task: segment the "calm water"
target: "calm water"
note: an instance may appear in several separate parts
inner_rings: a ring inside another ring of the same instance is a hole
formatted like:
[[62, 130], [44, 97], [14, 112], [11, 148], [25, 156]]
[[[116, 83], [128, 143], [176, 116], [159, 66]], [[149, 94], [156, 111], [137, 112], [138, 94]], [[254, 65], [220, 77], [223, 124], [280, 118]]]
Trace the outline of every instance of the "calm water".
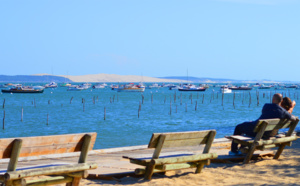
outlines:
[[[263, 104], [270, 102], [270, 94], [278, 92], [290, 97], [297, 102], [300, 90], [291, 89], [279, 90], [270, 89], [268, 90], [259, 90], [259, 105], [257, 105], [256, 90], [246, 91], [235, 91], [235, 109], [233, 105], [233, 100], [234, 94], [224, 94], [223, 107], [222, 104], [222, 94], [218, 93], [219, 88], [215, 87], [211, 87], [204, 92], [181, 92], [173, 90], [171, 91], [166, 88], [154, 89], [146, 89], [144, 93], [124, 92], [117, 93], [108, 88], [104, 89], [92, 89], [76, 92], [69, 91], [64, 87], [59, 87], [55, 89], [45, 89], [44, 94], [0, 94], [0, 111], [1, 124], [0, 132], [1, 138], [62, 134], [71, 133], [94, 132], [98, 133], [95, 149], [137, 145], [147, 144], [153, 132], [161, 132], [190, 131], [197, 130], [216, 129], [218, 138], [232, 134], [234, 127], [241, 122], [257, 119], [260, 115]], [[140, 117], [138, 119], [138, 113], [139, 103], [142, 102], [142, 93], [144, 96], [144, 102], [141, 107]], [[298, 103], [293, 114], [299, 116], [300, 108], [300, 103]], [[5, 130], [2, 130], [2, 120], [5, 110]], [[106, 109], [106, 120], [104, 120], [104, 106]], [[249, 108], [249, 92], [251, 95], [251, 103]], [[2, 103], [5, 98], [5, 109], [2, 108]], [[23, 123], [21, 120], [22, 106], [23, 108]], [[47, 126], [47, 115], [49, 115], [49, 120]], [[170, 115], [170, 101], [172, 110]], [[82, 103], [82, 99], [85, 99], [85, 104]], [[153, 102], [150, 100], [153, 94]], [[72, 103], [69, 102], [73, 96]], [[173, 99], [176, 93], [176, 100]], [[195, 109], [197, 102], [197, 111]], [[95, 104], [93, 100], [95, 97]]]

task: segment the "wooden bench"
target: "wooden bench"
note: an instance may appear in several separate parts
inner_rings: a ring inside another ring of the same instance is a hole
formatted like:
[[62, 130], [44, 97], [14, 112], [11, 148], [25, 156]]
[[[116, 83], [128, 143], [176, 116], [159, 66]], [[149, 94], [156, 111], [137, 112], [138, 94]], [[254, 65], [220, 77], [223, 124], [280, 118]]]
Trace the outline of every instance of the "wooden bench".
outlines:
[[[79, 185], [80, 179], [88, 176], [87, 170], [97, 168], [97, 163], [87, 163], [87, 157], [88, 151], [92, 149], [96, 138], [97, 133], [88, 133], [86, 134], [82, 133], [80, 134], [71, 134], [47, 136], [26, 137], [16, 138], [6, 138], [0, 139], [0, 159], [9, 158], [8, 168], [5, 174], [0, 175], [0, 183], [7, 186], [16, 185], [32, 185], [36, 186], [41, 185], [49, 185], [65, 183], [68, 186], [75, 186]], [[53, 166], [42, 166], [42, 168], [27, 168], [23, 170], [16, 170], [19, 157], [25, 157], [66, 153], [77, 152], [81, 151], [79, 158], [78, 163], [74, 164], [70, 164]], [[35, 179], [34, 176], [46, 176], [50, 176], [43, 179], [39, 178]]]
[[[249, 163], [250, 160], [255, 150], [264, 150], [270, 148], [278, 147], [278, 149], [274, 157], [274, 159], [278, 159], [279, 157], [286, 145], [291, 146], [292, 142], [293, 141], [297, 139], [297, 135], [293, 135], [293, 133], [299, 121], [298, 117], [295, 121], [284, 119], [273, 119], [259, 120], [254, 130], [257, 133], [255, 137], [251, 137], [236, 135], [230, 136], [225, 138], [235, 140], [233, 141], [237, 143], [245, 146], [248, 147], [248, 151], [243, 162], [244, 164]], [[289, 128], [288, 132], [284, 135], [276, 135], [275, 137], [271, 137], [268, 139], [263, 139], [263, 134], [267, 131], [272, 131], [272, 133], [278, 133], [276, 132], [280, 129], [284, 129], [285, 128]]]
[[[154, 152], [152, 157], [140, 157], [140, 158], [124, 156], [122, 157], [125, 158], [130, 159], [130, 162], [136, 164], [141, 165], [146, 167], [143, 169], [139, 168], [134, 171], [138, 175], [145, 174], [144, 179], [151, 180], [153, 173], [160, 172], [164, 172], [170, 170], [174, 170], [186, 168], [196, 168], [196, 173], [200, 173], [204, 165], [210, 165], [210, 159], [217, 158], [217, 154], [213, 153], [209, 153], [211, 146], [215, 136], [216, 132], [215, 130], [210, 130], [206, 131], [181, 132], [167, 133], [154, 133], [149, 143], [148, 148], [155, 148]], [[192, 146], [198, 146], [202, 144], [205, 144], [204, 149], [202, 154], [185, 153], [169, 155], [165, 156], [160, 154], [163, 148], [183, 147]]]

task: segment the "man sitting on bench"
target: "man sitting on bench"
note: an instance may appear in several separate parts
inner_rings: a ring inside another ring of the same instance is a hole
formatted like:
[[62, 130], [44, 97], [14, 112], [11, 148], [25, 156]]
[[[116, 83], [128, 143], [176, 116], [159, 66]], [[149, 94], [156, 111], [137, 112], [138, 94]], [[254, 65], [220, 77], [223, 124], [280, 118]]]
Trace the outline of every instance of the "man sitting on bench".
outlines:
[[[289, 110], [286, 110], [280, 106], [281, 103], [283, 99], [281, 94], [277, 93], [275, 94], [274, 94], [272, 99], [272, 103], [266, 103], [263, 107], [261, 116], [256, 120], [254, 121], [249, 122], [245, 122], [236, 126], [233, 135], [242, 135], [244, 134], [251, 137], [255, 137], [257, 133], [254, 133], [254, 129], [259, 119], [272, 119], [276, 118], [283, 119], [289, 119], [296, 120], [295, 116], [292, 116], [291, 114], [296, 104], [294, 100]], [[232, 142], [231, 147], [231, 151], [229, 151], [229, 155], [240, 155], [243, 153], [238, 150], [238, 144], [233, 141]], [[273, 136], [270, 132], [265, 132], [264, 134], [264, 138], [267, 138]]]

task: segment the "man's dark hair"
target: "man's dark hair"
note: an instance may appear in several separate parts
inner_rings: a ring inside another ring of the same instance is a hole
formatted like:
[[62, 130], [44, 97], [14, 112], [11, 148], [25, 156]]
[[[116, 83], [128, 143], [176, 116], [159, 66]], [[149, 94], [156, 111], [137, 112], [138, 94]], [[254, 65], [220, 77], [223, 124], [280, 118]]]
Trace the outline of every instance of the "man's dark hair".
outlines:
[[272, 102], [277, 104], [281, 103], [281, 102], [283, 99], [282, 95], [279, 93], [277, 93], [273, 95], [273, 99]]

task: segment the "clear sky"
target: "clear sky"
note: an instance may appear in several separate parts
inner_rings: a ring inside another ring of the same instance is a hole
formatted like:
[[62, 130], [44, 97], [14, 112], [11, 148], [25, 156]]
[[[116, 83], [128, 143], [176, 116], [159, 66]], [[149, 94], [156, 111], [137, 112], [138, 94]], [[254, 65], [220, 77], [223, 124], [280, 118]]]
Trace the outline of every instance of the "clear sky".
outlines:
[[188, 0], [184, 1], [170, 0], [93, 0], [81, 1], [71, 0], [1, 0], [0, 5], [0, 75], [25, 75], [45, 73], [56, 75], [82, 75], [103, 73], [125, 75], [139, 75], [155, 77], [172, 76], [186, 76], [188, 70], [189, 76], [219, 78], [227, 78], [243, 80], [259, 80], [263, 79], [300, 81], [300, 9], [300, 1], [296, 0]]

